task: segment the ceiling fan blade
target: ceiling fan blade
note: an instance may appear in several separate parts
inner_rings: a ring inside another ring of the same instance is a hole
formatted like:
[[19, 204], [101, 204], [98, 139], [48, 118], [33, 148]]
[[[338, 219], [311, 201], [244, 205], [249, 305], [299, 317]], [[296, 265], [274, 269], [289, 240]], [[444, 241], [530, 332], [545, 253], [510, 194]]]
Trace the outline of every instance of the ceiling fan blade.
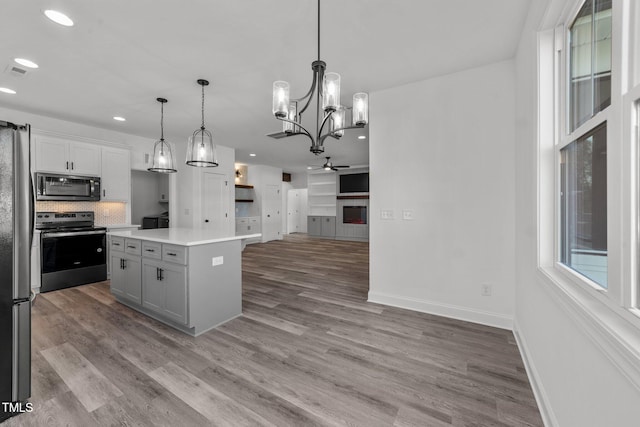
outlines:
[[266, 134], [266, 136], [276, 139], [280, 139], [288, 137], [293, 135], [292, 133], [288, 133], [284, 132], [280, 131], [282, 132], [270, 133], [272, 134]]

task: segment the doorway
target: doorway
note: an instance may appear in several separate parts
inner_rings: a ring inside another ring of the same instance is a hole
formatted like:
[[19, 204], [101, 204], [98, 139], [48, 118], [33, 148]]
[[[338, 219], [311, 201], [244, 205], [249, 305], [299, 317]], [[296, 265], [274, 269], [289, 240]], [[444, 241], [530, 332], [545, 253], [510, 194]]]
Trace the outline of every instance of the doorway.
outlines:
[[262, 218], [263, 222], [262, 233], [263, 234], [262, 241], [278, 240], [282, 238], [281, 227], [282, 227], [281, 208], [282, 204], [281, 193], [281, 186], [279, 185], [267, 184], [264, 188], [264, 193], [262, 211]]

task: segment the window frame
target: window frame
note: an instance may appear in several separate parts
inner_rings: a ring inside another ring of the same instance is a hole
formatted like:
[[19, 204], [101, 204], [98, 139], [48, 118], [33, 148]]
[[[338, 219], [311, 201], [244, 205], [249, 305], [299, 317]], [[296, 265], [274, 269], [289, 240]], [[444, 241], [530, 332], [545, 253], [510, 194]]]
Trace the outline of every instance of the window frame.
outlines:
[[[566, 115], [566, 75], [568, 27], [582, 6], [583, 0], [574, 0], [544, 22], [538, 33], [537, 86], [536, 216], [537, 220], [537, 272], [539, 284], [581, 329], [597, 348], [613, 362], [636, 387], [640, 388], [640, 149], [640, 26], [640, 2], [633, 0], [612, 0], [612, 83], [611, 106], [596, 115], [570, 134], [563, 131]], [[607, 119], [607, 179], [608, 289], [592, 283], [583, 276], [560, 263], [560, 174], [560, 149]]]
[[[619, 292], [616, 286], [611, 287], [611, 267], [618, 262], [615, 249], [613, 253], [613, 263], [611, 258], [612, 254], [612, 230], [610, 219], [612, 202], [611, 190], [613, 185], [611, 178], [613, 166], [609, 154], [616, 132], [611, 125], [615, 121], [614, 115], [618, 114], [618, 106], [614, 105], [614, 94], [616, 86], [618, 72], [621, 68], [614, 53], [614, 47], [617, 34], [614, 34], [614, 26], [615, 4], [612, 5], [612, 15], [611, 102], [608, 106], [596, 113], [571, 132], [570, 127], [571, 109], [570, 103], [571, 95], [571, 90], [570, 86], [571, 76], [570, 66], [571, 62], [571, 39], [570, 28], [586, 0], [580, 0], [575, 2], [572, 12], [565, 18], [564, 23], [555, 30], [554, 50], [560, 54], [556, 56], [560, 64], [556, 64], [554, 79], [555, 90], [557, 91], [555, 111], [559, 113], [555, 116], [556, 126], [554, 149], [555, 179], [555, 201], [554, 210], [555, 216], [554, 239], [554, 266], [557, 272], [573, 283], [579, 286], [586, 286], [604, 295]], [[561, 151], [566, 147], [591, 132], [606, 122], [607, 153], [607, 288], [602, 286], [561, 262], [562, 233], [561, 200]]]

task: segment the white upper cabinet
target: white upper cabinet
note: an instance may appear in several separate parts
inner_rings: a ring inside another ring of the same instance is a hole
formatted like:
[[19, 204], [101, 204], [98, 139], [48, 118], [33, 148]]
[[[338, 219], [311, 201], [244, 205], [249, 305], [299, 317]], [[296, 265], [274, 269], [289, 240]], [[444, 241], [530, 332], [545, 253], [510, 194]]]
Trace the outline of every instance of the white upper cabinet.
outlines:
[[130, 199], [131, 183], [130, 154], [129, 150], [109, 147], [102, 147], [102, 175], [101, 184], [102, 188], [101, 201], [113, 201], [128, 202]]
[[37, 136], [35, 139], [35, 164], [37, 172], [45, 172], [74, 175], [100, 176], [101, 172], [101, 147], [97, 145], [81, 142], [67, 141], [63, 139]]
[[100, 176], [101, 172], [101, 146], [78, 142], [70, 142], [69, 156], [71, 169], [70, 172], [72, 174], [94, 176]]

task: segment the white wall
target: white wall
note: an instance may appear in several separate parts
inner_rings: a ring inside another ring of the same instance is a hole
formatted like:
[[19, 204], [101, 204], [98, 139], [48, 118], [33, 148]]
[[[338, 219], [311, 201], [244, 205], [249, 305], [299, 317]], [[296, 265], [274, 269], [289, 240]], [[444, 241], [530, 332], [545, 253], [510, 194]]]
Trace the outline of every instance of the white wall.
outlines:
[[538, 271], [537, 264], [537, 76], [537, 30], [556, 27], [558, 16], [566, 6], [575, 4], [573, 0], [541, 0], [531, 2], [531, 8], [516, 57], [517, 83], [517, 103], [516, 188], [516, 272], [515, 329], [542, 412], [547, 426], [640, 426], [640, 390], [634, 387], [625, 372], [619, 368], [627, 363], [638, 365], [638, 359], [632, 357], [620, 364], [618, 360], [614, 362], [605, 352], [611, 347], [595, 329], [571, 308], [572, 304], [567, 297], [555, 291], [556, 285]]
[[[508, 328], [512, 325], [514, 298], [514, 212], [515, 88], [515, 69], [512, 60], [370, 94], [371, 121], [370, 126], [370, 287], [368, 300]], [[492, 296], [481, 296], [481, 284], [492, 285]], [[381, 220], [381, 210], [393, 210], [394, 220]], [[414, 220], [402, 220], [402, 210], [412, 210]]]
[[219, 231], [228, 235], [235, 235], [235, 149], [218, 145], [216, 149], [219, 166], [214, 168], [202, 168], [185, 165], [187, 143], [185, 141], [176, 145], [176, 162], [178, 171], [170, 191], [172, 201], [170, 216], [175, 219], [173, 226], [195, 228], [201, 228], [204, 224], [202, 216], [202, 173], [206, 171], [224, 175], [228, 184], [227, 209], [228, 214], [227, 229]]

